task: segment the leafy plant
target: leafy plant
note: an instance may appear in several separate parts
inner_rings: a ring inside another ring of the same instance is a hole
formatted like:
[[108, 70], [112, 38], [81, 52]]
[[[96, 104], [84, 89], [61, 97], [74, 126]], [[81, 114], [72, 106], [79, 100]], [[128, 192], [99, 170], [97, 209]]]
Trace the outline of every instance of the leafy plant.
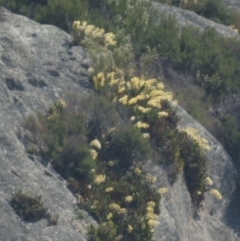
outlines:
[[41, 201], [41, 196], [32, 197], [27, 194], [22, 192], [23, 191], [16, 191], [18, 192], [14, 193], [10, 202], [12, 206], [15, 211], [24, 221], [31, 222], [36, 222], [42, 219], [42, 218], [46, 218], [48, 213], [47, 210], [44, 206], [44, 205]]

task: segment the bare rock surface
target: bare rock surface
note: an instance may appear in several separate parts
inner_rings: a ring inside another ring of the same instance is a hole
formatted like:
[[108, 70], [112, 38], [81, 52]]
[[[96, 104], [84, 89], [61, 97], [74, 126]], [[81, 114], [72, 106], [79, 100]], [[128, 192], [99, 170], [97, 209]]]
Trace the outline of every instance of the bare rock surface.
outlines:
[[[65, 96], [66, 92], [77, 91], [80, 95], [87, 94], [91, 89], [88, 80], [87, 69], [91, 65], [84, 48], [71, 46], [71, 40], [69, 35], [55, 27], [47, 25], [41, 25], [25, 17], [13, 14], [2, 8], [0, 12], [0, 144], [0, 208], [1, 212], [0, 221], [0, 240], [7, 241], [41, 241], [73, 241], [77, 240], [86, 241], [86, 229], [87, 225], [94, 222], [91, 217], [86, 215], [85, 219], [77, 222], [73, 222], [75, 198], [66, 187], [65, 181], [57, 174], [52, 169], [50, 165], [36, 158], [31, 159], [27, 156], [19, 134], [19, 130], [23, 118], [37, 110], [44, 111], [56, 100]], [[185, 112], [182, 108], [178, 107], [177, 111], [181, 119], [179, 128], [191, 126], [199, 130], [200, 134], [209, 140], [210, 150], [205, 153], [208, 157], [208, 174], [214, 183], [213, 187], [219, 190], [223, 197], [222, 201], [216, 200], [210, 193], [206, 193], [206, 198], [201, 209], [197, 210], [191, 202], [190, 196], [185, 183], [184, 177], [180, 176], [177, 182], [172, 187], [169, 183], [166, 172], [162, 167], [154, 165], [150, 162], [146, 163], [145, 168], [158, 177], [157, 187], [168, 187], [168, 192], [162, 196], [161, 205], [161, 213], [159, 217], [159, 225], [155, 228], [154, 237], [158, 241], [240, 241], [239, 232], [240, 217], [239, 204], [239, 192], [236, 185], [238, 177], [235, 167], [230, 158], [219, 143], [197, 122]], [[27, 223], [22, 221], [13, 210], [9, 203], [12, 193], [20, 189], [34, 195], [41, 195], [45, 205], [53, 215], [59, 215], [58, 226], [48, 226], [45, 219], [35, 223]], [[175, 16], [183, 16], [180, 9], [161, 5], [156, 5], [164, 11], [172, 11]], [[195, 15], [187, 20], [178, 19], [181, 21], [187, 21], [194, 24], [198, 21]], [[233, 31], [221, 25], [227, 36], [234, 35]], [[212, 21], [205, 20], [205, 25], [212, 26]]]
[[[18, 132], [24, 117], [37, 110], [44, 111], [55, 101], [59, 98], [64, 98], [65, 93], [69, 91], [77, 91], [80, 95], [89, 91], [89, 86], [87, 74], [87, 69], [90, 63], [83, 48], [79, 47], [71, 47], [71, 40], [69, 35], [54, 26], [41, 25], [25, 17], [13, 14], [1, 7], [0, 12], [0, 106], [0, 176], [0, 208], [1, 212], [0, 223], [0, 241], [31, 241], [43, 241], [68, 241], [85, 240], [86, 226], [94, 220], [89, 217], [77, 224], [72, 220], [75, 218], [74, 209], [76, 202], [75, 198], [66, 187], [65, 181], [46, 164], [35, 159], [31, 159], [26, 155], [24, 146], [19, 139]], [[41, 195], [43, 202], [52, 215], [59, 215], [58, 226], [48, 226], [46, 219], [35, 223], [27, 223], [22, 221], [13, 210], [9, 203], [12, 194], [20, 189], [32, 195]]]

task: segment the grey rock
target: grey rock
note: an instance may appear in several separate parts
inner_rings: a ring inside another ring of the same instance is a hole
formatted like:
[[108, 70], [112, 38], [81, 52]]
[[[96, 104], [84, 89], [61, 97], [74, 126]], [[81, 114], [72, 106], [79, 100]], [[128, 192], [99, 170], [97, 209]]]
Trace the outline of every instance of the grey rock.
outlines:
[[[2, 7], [0, 13], [0, 97], [1, 104], [0, 111], [0, 200], [1, 215], [0, 220], [0, 241], [30, 240], [35, 241], [39, 240], [48, 241], [67, 241], [86, 240], [86, 227], [95, 221], [88, 215], [84, 220], [74, 221], [75, 216], [74, 209], [76, 205], [76, 199], [66, 187], [66, 183], [48, 164], [35, 159], [31, 160], [26, 154], [19, 135], [19, 130], [24, 117], [37, 110], [46, 111], [49, 105], [60, 98], [64, 98], [66, 92], [77, 91], [80, 95], [89, 92], [90, 85], [86, 72], [90, 62], [85, 51], [82, 47], [72, 47], [70, 36], [56, 27], [48, 25], [41, 25], [25, 17], [13, 14]], [[48, 226], [46, 219], [35, 223], [27, 223], [22, 221], [13, 210], [9, 203], [12, 194], [20, 189], [32, 195], [41, 195], [43, 202], [52, 215], [59, 215], [58, 226]], [[76, 59], [69, 61], [71, 56]], [[68, 55], [70, 50], [72, 55]]]

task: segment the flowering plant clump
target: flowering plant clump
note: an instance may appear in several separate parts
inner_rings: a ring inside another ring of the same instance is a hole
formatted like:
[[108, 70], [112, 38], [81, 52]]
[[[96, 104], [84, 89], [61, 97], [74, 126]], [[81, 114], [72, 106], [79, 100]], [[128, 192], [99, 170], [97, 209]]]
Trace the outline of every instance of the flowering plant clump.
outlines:
[[99, 140], [96, 139], [90, 142], [90, 144], [91, 147], [94, 147], [99, 150], [101, 149], [101, 144]]
[[197, 129], [190, 127], [188, 127], [182, 130], [185, 131], [192, 139], [196, 141], [201, 148], [205, 150], [209, 150], [210, 148], [208, 144], [208, 143], [207, 139], [204, 138], [200, 136], [198, 130], [195, 130]]
[[105, 175], [100, 175], [96, 176], [96, 177], [94, 181], [94, 183], [99, 184], [103, 183], [104, 181], [105, 183], [106, 177]]
[[90, 39], [95, 41], [105, 46], [114, 45], [116, 44], [115, 37], [116, 36], [112, 33], [105, 33], [105, 30], [101, 28], [101, 29], [92, 25], [88, 25], [86, 21], [83, 21], [82, 23], [79, 21], [74, 21], [72, 25], [73, 37], [73, 41], [78, 44], [83, 44]]
[[210, 192], [216, 199], [221, 201], [223, 198], [221, 193], [216, 189], [211, 189]]
[[94, 161], [97, 157], [98, 155], [98, 154], [94, 149], [90, 149], [90, 154], [92, 157]]

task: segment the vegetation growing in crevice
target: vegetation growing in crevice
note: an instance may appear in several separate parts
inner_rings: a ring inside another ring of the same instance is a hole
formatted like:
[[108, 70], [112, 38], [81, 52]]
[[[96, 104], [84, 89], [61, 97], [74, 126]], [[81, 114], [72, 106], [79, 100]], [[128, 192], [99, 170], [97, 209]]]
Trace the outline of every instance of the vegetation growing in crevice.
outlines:
[[21, 191], [18, 191], [12, 195], [12, 198], [10, 202], [14, 210], [24, 221], [29, 222], [36, 222], [42, 219], [46, 218], [48, 221], [49, 225], [57, 225], [58, 216], [52, 216], [46, 208], [41, 200], [41, 196], [39, 196], [33, 197]]

